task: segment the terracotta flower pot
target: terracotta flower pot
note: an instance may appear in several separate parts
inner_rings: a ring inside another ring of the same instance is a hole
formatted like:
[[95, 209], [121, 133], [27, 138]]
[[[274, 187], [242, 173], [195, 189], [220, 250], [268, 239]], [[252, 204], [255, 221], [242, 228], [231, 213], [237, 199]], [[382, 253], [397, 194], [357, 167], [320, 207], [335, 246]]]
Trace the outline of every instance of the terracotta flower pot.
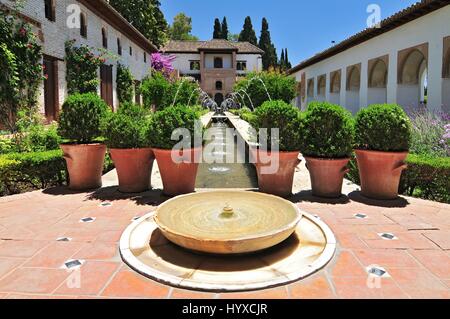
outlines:
[[[299, 158], [299, 151], [291, 152], [280, 152], [274, 153], [261, 150], [258, 150], [257, 154], [256, 163], [255, 165], [257, 170], [259, 189], [262, 192], [288, 198], [292, 193], [293, 182], [295, 169], [301, 161]], [[265, 163], [270, 156], [278, 157], [279, 161], [278, 166], [271, 161]], [[276, 169], [272, 170], [271, 166], [272, 166]], [[268, 158], [265, 161], [264, 158]]]
[[163, 194], [170, 196], [175, 196], [183, 194], [191, 193], [195, 191], [195, 186], [196, 178], [199, 162], [201, 158], [201, 148], [191, 149], [183, 151], [180, 156], [176, 151], [173, 156], [179, 160], [175, 163], [172, 158], [172, 150], [157, 149], [153, 149], [158, 165], [163, 185]]
[[153, 164], [155, 158], [151, 148], [141, 148], [137, 149], [110, 149], [111, 156], [116, 168], [119, 181], [119, 191], [126, 193], [137, 193], [146, 191], [151, 188], [151, 175]]
[[85, 190], [98, 188], [102, 186], [102, 175], [106, 151], [106, 147], [104, 144], [96, 143], [94, 144], [64, 144], [60, 145], [63, 152], [63, 156], [66, 160], [70, 183], [69, 184], [69, 188], [73, 190]]
[[401, 174], [403, 170], [407, 168], [405, 161], [408, 155], [408, 152], [386, 152], [362, 150], [355, 150], [358, 164], [361, 183], [361, 189], [362, 195], [370, 198], [383, 200], [396, 199], [398, 196], [398, 192]]
[[326, 159], [305, 157], [306, 165], [310, 175], [313, 195], [321, 197], [334, 198], [341, 196], [344, 176], [350, 170], [346, 167], [350, 159]]

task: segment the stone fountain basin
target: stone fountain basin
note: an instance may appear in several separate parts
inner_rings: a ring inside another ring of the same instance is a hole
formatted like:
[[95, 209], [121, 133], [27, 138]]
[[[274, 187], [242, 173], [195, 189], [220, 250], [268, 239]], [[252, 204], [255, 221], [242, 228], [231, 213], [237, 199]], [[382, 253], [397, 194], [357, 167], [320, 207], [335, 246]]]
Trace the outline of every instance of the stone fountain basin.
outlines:
[[292, 235], [303, 216], [297, 206], [287, 200], [274, 196], [260, 193], [240, 191], [212, 191], [179, 196], [168, 201], [158, 207], [154, 216], [155, 221], [164, 236], [173, 243], [187, 249], [200, 252], [216, 254], [243, 254], [263, 250], [274, 246], [282, 242]]

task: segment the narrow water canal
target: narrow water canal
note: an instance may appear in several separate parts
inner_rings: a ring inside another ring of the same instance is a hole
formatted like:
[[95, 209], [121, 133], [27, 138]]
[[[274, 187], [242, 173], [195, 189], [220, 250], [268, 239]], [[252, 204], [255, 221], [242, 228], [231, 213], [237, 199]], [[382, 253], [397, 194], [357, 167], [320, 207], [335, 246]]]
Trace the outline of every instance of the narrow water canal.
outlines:
[[[204, 150], [204, 157], [216, 157], [215, 163], [200, 163], [196, 183], [197, 188], [258, 188], [257, 176], [255, 168], [248, 160], [248, 157], [238, 145], [236, 136], [232, 137], [229, 133], [228, 139], [226, 133], [229, 126], [226, 120], [223, 122], [216, 122], [211, 125], [210, 131], [214, 137], [210, 142], [205, 145]], [[226, 160], [230, 153], [234, 154], [234, 158], [231, 162]], [[246, 163], [239, 162], [238, 158], [244, 158]]]

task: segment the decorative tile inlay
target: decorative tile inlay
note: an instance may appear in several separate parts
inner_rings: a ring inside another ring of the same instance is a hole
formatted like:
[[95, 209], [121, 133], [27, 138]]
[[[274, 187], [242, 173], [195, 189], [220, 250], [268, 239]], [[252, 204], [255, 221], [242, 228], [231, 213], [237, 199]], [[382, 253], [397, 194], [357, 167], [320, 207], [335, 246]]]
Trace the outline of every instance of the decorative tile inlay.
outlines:
[[98, 206], [101, 207], [109, 207], [113, 205], [111, 202], [103, 202]]
[[373, 275], [379, 277], [390, 277], [390, 276], [386, 270], [382, 267], [378, 266], [369, 266], [367, 269], [367, 271], [369, 275]]
[[360, 219], [365, 219], [369, 217], [365, 214], [361, 213], [358, 213], [354, 215], [355, 218]]
[[72, 238], [68, 237], [59, 237], [61, 238], [57, 238], [56, 241], [63, 242], [68, 242], [72, 240]]
[[87, 218], [82, 218], [80, 221], [80, 222], [85, 223], [91, 223], [95, 221], [95, 218], [93, 217], [85, 217]]
[[67, 260], [64, 264], [63, 268], [70, 269], [78, 268], [83, 265], [84, 262], [85, 261], [76, 259], [77, 260]]
[[382, 239], [389, 240], [395, 240], [399, 239], [393, 234], [389, 233], [378, 233], [378, 234]]

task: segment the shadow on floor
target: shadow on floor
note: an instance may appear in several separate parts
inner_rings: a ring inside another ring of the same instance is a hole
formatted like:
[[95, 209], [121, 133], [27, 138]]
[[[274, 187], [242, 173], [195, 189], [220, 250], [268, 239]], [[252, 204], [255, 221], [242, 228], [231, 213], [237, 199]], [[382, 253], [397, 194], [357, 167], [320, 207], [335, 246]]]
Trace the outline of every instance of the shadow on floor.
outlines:
[[87, 200], [93, 200], [110, 201], [121, 200], [125, 199], [133, 201], [138, 205], [146, 205], [157, 206], [161, 204], [171, 198], [162, 194], [162, 190], [150, 190], [145, 192], [139, 193], [123, 193], [119, 191], [117, 186], [112, 186], [101, 188], [87, 195]]
[[402, 197], [398, 197], [397, 199], [391, 200], [381, 200], [371, 199], [366, 197], [362, 195], [360, 191], [355, 191], [348, 194], [349, 199], [353, 201], [361, 203], [366, 205], [373, 206], [389, 208], [403, 208], [409, 205], [410, 204], [407, 199], [406, 199]]
[[350, 201], [348, 197], [344, 195], [342, 195], [338, 198], [326, 198], [318, 197], [313, 195], [311, 190], [307, 191], [302, 191], [293, 195], [289, 198], [288, 199], [294, 203], [303, 202], [321, 203], [323, 204], [344, 205], [348, 203]]

